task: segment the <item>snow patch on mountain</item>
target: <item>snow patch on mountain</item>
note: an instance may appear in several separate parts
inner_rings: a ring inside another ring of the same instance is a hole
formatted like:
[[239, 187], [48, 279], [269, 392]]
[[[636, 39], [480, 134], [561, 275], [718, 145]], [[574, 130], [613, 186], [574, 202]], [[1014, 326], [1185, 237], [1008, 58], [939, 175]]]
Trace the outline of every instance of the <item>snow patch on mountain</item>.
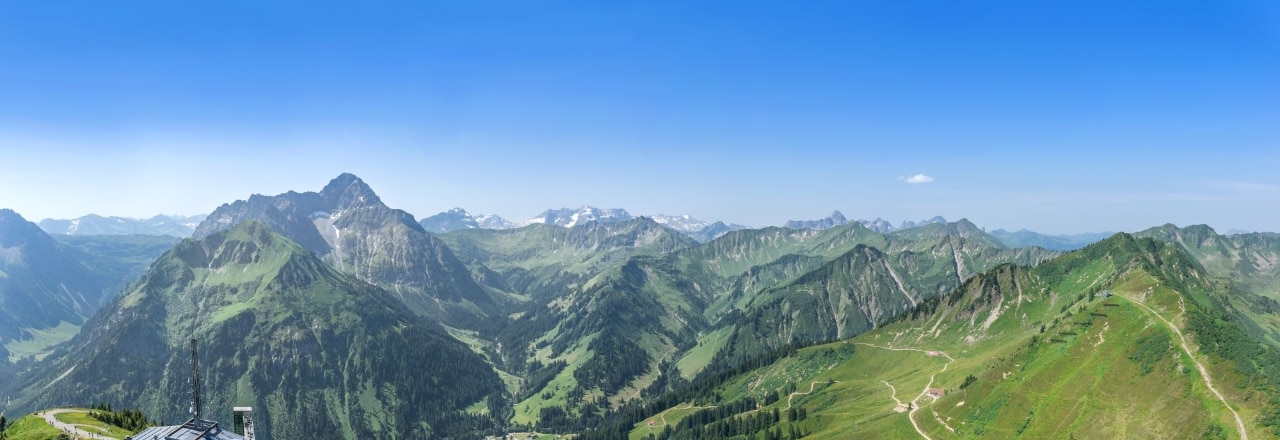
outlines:
[[571, 227], [589, 222], [610, 223], [630, 221], [634, 218], [625, 209], [603, 209], [586, 205], [577, 209], [565, 208], [545, 211], [539, 215], [522, 222], [521, 226], [539, 223], [567, 227]]
[[649, 217], [659, 224], [687, 234], [702, 231], [712, 224], [698, 219], [687, 214], [681, 215], [673, 215], [657, 214]]

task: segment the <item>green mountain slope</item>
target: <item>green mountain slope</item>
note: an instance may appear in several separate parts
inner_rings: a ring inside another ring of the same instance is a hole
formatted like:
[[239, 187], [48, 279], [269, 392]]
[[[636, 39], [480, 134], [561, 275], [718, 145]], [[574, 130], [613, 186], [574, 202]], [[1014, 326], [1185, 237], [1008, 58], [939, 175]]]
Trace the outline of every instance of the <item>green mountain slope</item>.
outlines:
[[849, 251], [859, 243], [881, 248], [888, 240], [883, 236], [855, 222], [823, 230], [778, 228], [774, 227], [729, 232], [703, 245], [681, 252], [678, 257], [686, 261], [703, 265], [709, 272], [722, 277], [738, 276], [754, 267], [773, 262], [790, 255], [813, 256], [832, 258]]
[[11, 210], [0, 210], [0, 342], [8, 342], [31, 335], [25, 329], [51, 329], [64, 322], [77, 325], [97, 308], [104, 296], [100, 279], [34, 224], [27, 221]]
[[142, 275], [156, 259], [179, 242], [181, 238], [165, 235], [56, 235], [52, 237], [90, 270], [111, 283], [105, 287], [108, 299], [123, 290], [132, 282]]
[[[880, 235], [856, 223], [820, 231], [775, 228], [732, 232], [712, 242], [664, 254], [635, 256], [556, 297], [542, 298], [499, 335], [508, 371], [527, 371], [515, 417], [520, 424], [538, 421], [543, 429], [564, 429], [573, 424], [561, 420], [602, 415], [601, 408], [615, 408], [674, 388], [708, 368], [722, 368], [788, 344], [834, 340], [874, 328], [925, 299], [939, 295], [962, 283], [961, 275], [1009, 262], [1033, 264], [1056, 254], [1037, 248], [1009, 250], [962, 238], [965, 228], [941, 226], [936, 233], [897, 237]], [[896, 250], [888, 254], [874, 246]]]
[[519, 301], [478, 285], [450, 248], [434, 235], [428, 233], [406, 212], [386, 206], [367, 184], [352, 174], [342, 174], [328, 183], [320, 192], [290, 192], [274, 196], [254, 195], [248, 199], [221, 206], [197, 227], [193, 237], [202, 238], [249, 220], [260, 222], [296, 242], [339, 270], [384, 288], [393, 293], [412, 310], [455, 326], [472, 329], [490, 329], [495, 317], [501, 318]]
[[27, 357], [42, 358], [52, 346], [71, 337], [79, 326], [102, 305], [142, 272], [155, 258], [178, 239], [167, 237], [131, 236], [108, 237], [96, 236], [61, 236], [55, 239], [11, 210], [0, 210], [0, 354], [3, 365]]
[[536, 299], [552, 297], [564, 294], [568, 289], [581, 286], [594, 276], [626, 262], [627, 257], [635, 255], [659, 255], [697, 245], [693, 239], [661, 225], [645, 216], [630, 221], [609, 223], [591, 222], [567, 228], [544, 224], [534, 224], [516, 229], [474, 229], [458, 230], [438, 236], [471, 268], [478, 281], [493, 288]]
[[[475, 438], [476, 430], [494, 426], [490, 411], [501, 413], [506, 405], [502, 383], [481, 358], [436, 325], [409, 312], [394, 295], [329, 267], [308, 250], [259, 223], [247, 222], [197, 240], [185, 240], [161, 257], [140, 280], [87, 323], [81, 333], [39, 369], [28, 371], [8, 391], [17, 398], [5, 409], [14, 413], [81, 402], [127, 403], [167, 422], [185, 419], [188, 366], [187, 339], [199, 339], [207, 409], [216, 413], [238, 406], [256, 407], [259, 438]], [[473, 407], [473, 415], [461, 410]]]
[[1227, 280], [1234, 292], [1223, 300], [1224, 306], [1230, 314], [1237, 317], [1252, 335], [1280, 348], [1280, 235], [1272, 233], [1255, 233], [1235, 235], [1220, 235], [1207, 225], [1195, 225], [1181, 228], [1168, 224], [1140, 232], [1134, 235], [1152, 238], [1173, 244], [1198, 261], [1209, 272], [1215, 276]]
[[991, 247], [982, 242], [972, 242], [958, 236], [940, 236], [922, 235], [907, 237], [891, 236], [886, 248], [899, 250], [892, 253], [861, 245], [813, 270], [763, 291], [741, 306], [743, 317], [731, 320], [737, 328], [720, 354], [725, 363], [733, 364], [762, 353], [790, 344], [837, 340], [864, 332], [884, 324], [894, 317], [911, 309], [927, 299], [939, 296], [959, 286], [976, 271], [985, 270], [999, 264], [1010, 263], [1033, 265], [1055, 254], [1038, 248], [1004, 249]]
[[[1241, 426], [1252, 439], [1277, 435], [1277, 377], [1270, 365], [1279, 360], [1276, 350], [1250, 337], [1222, 306], [1232, 291], [1175, 246], [1123, 234], [1030, 268], [1005, 264], [971, 279], [949, 294], [926, 300], [894, 322], [845, 341], [797, 350], [783, 350], [720, 374], [703, 377], [689, 386], [623, 418], [621, 424], [589, 433], [581, 438], [727, 438], [735, 435], [820, 438], [1242, 438]], [[937, 388], [939, 398], [925, 392]]]
[[1179, 228], [1170, 224], [1138, 232], [1136, 236], [1149, 237], [1175, 244], [1197, 260], [1208, 270], [1218, 276], [1231, 278], [1256, 293], [1280, 300], [1280, 234], [1270, 233], [1254, 233], [1235, 235], [1221, 235], [1206, 225], [1196, 225]]

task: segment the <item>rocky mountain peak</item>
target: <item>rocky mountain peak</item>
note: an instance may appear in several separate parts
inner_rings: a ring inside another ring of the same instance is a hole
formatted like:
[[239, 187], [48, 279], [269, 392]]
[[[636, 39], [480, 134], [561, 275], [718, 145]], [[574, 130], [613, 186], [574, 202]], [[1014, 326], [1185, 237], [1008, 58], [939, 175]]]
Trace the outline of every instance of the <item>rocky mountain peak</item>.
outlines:
[[624, 209], [603, 209], [585, 205], [575, 210], [570, 208], [550, 209], [524, 222], [523, 225], [541, 223], [565, 227], [569, 227], [590, 222], [624, 222], [632, 220], [632, 216]]
[[481, 227], [473, 216], [461, 207], [457, 207], [447, 211], [422, 219], [419, 223], [426, 231], [434, 233], [444, 233], [455, 230], [464, 229], [475, 229]]
[[940, 216], [935, 216], [930, 219], [922, 220], [918, 222], [906, 220], [901, 223], [900, 229], [909, 229], [934, 224], [943, 224], [948, 223], [946, 219]]
[[320, 193], [326, 205], [344, 209], [363, 206], [382, 205], [382, 202], [370, 186], [361, 179], [353, 174], [343, 173], [329, 182]]
[[784, 224], [784, 227], [790, 229], [814, 229], [821, 230], [843, 225], [849, 222], [847, 218], [836, 209], [831, 215], [825, 218], [814, 220], [801, 221], [793, 220]]
[[7, 225], [11, 223], [22, 222], [26, 221], [21, 215], [10, 209], [0, 209], [0, 226]]
[[4, 208], [6, 209], [0, 209], [0, 222], [6, 222], [4, 223], [19, 221], [25, 222], [26, 220], [19, 214], [11, 209]]
[[49, 247], [52, 247], [52, 240], [38, 228], [35, 224], [28, 221], [18, 213], [10, 209], [0, 209], [0, 246], [9, 247], [38, 240], [42, 242], [47, 242]]

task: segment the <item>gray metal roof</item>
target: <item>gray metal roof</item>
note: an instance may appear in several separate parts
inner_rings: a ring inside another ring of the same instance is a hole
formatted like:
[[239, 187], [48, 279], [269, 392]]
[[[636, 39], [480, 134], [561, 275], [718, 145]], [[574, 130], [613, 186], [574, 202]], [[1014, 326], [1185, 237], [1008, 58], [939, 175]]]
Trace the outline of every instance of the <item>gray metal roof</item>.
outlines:
[[245, 440], [245, 437], [224, 429], [215, 422], [202, 420], [198, 421], [192, 419], [181, 425], [157, 427], [152, 427], [132, 436], [132, 440]]

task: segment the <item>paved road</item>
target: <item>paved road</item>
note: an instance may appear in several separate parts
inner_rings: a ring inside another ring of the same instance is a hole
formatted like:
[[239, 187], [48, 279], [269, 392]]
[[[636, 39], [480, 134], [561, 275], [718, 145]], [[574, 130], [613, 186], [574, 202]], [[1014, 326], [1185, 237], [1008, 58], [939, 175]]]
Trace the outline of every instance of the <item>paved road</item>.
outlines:
[[[50, 425], [61, 431], [67, 432], [76, 436], [87, 439], [121, 440], [117, 438], [109, 436], [100, 431], [96, 432], [83, 430], [79, 427], [85, 425], [75, 425], [62, 422], [56, 419], [56, 415], [64, 413], [86, 413], [90, 412], [86, 410], [70, 409], [55, 409], [40, 413], [41, 417]], [[96, 430], [96, 427], [89, 427]]]

